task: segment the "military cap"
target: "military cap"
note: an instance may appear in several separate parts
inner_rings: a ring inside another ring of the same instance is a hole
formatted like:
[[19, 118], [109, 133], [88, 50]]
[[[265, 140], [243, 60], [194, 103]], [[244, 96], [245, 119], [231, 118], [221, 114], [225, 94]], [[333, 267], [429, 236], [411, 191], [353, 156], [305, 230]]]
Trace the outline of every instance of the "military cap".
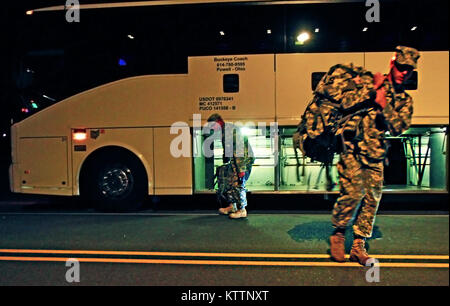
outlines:
[[207, 122], [212, 122], [223, 121], [222, 117], [219, 114], [215, 113], [216, 114], [212, 114], [207, 120]]
[[397, 46], [395, 50], [396, 52], [395, 62], [398, 64], [403, 65], [408, 65], [414, 68], [415, 70], [417, 67], [417, 62], [420, 57], [420, 55], [419, 51], [413, 48], [404, 46]]

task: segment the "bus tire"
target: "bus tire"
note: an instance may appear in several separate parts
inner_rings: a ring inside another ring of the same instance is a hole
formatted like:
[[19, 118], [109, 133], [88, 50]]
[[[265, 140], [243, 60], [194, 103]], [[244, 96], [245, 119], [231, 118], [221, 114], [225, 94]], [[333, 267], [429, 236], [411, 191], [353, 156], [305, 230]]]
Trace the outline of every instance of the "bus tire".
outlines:
[[147, 176], [144, 168], [138, 158], [133, 155], [120, 152], [109, 153], [101, 155], [91, 161], [85, 174], [82, 192], [86, 194], [88, 200], [93, 205], [96, 210], [107, 212], [126, 212], [138, 210], [142, 205], [147, 194]]

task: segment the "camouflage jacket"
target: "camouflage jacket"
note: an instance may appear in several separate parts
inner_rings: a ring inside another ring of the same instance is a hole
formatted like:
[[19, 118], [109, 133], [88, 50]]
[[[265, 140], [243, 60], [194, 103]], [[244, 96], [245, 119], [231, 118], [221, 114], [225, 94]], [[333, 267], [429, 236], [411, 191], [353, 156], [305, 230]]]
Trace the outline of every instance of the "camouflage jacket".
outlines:
[[222, 135], [223, 153], [223, 162], [226, 163], [231, 161], [237, 169], [237, 173], [246, 172], [252, 166], [255, 160], [253, 152], [247, 136], [242, 135], [242, 134], [238, 127], [232, 124], [226, 123], [225, 126], [225, 131]]
[[[375, 104], [376, 92], [373, 83], [373, 74], [361, 67], [357, 67], [352, 64], [334, 66], [319, 84], [314, 93], [323, 99], [338, 105], [343, 112], [343, 116], [337, 123], [336, 135], [342, 138], [344, 143], [344, 149], [346, 153], [356, 153], [364, 164], [370, 164], [383, 161], [386, 155], [387, 144], [385, 140], [385, 132], [389, 131], [391, 135], [396, 136], [404, 132], [409, 128], [413, 111], [413, 100], [405, 91], [397, 93], [386, 76], [383, 85], [385, 89], [387, 106], [382, 110]], [[323, 120], [333, 120], [335, 105], [328, 106], [324, 104], [321, 108]], [[315, 133], [321, 133], [320, 128]], [[313, 120], [312, 115], [308, 120]]]

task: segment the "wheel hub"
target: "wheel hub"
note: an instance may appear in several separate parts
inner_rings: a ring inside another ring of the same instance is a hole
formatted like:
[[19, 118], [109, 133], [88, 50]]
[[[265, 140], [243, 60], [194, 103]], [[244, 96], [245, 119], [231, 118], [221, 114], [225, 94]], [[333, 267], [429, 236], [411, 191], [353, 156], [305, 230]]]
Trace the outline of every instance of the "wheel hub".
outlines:
[[127, 167], [119, 166], [116, 166], [105, 169], [100, 177], [99, 184], [101, 192], [104, 196], [111, 198], [117, 198], [122, 196], [126, 194], [131, 191], [134, 183], [133, 178], [131, 171]]

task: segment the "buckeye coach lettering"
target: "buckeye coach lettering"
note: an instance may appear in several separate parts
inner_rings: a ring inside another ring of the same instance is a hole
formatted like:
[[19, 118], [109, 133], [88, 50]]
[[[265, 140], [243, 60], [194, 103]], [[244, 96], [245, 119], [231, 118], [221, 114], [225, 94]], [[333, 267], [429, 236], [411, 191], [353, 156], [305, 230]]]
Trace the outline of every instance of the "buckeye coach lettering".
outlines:
[[214, 57], [213, 59], [216, 64], [216, 71], [219, 72], [236, 72], [245, 71], [246, 69], [246, 62], [248, 61], [248, 57], [244, 56], [240, 57], [241, 56], [234, 56], [232, 57]]

